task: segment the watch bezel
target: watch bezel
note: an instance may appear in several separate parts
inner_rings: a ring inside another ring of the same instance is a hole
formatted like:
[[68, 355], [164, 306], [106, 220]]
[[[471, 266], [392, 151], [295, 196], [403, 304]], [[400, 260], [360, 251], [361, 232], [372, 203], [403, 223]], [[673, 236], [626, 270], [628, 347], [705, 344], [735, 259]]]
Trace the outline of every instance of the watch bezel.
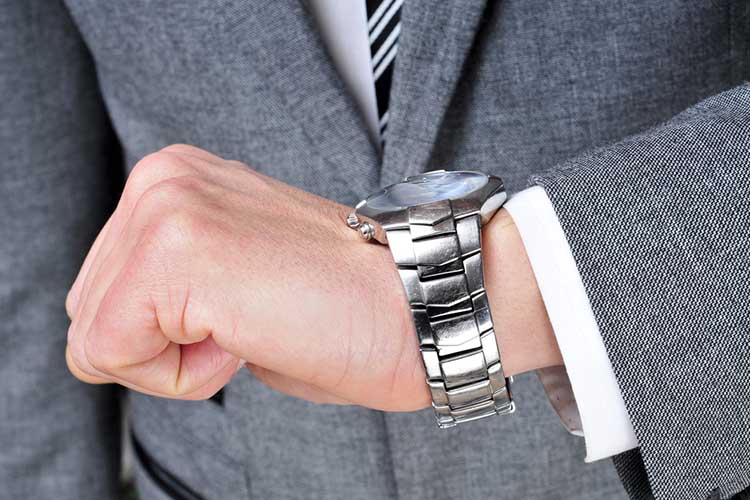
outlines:
[[[454, 171], [434, 170], [406, 177], [403, 181], [388, 186], [383, 189], [413, 180], [428, 174], [437, 173], [465, 173], [480, 174], [486, 177], [486, 181], [483, 186], [470, 192], [459, 198], [450, 198], [454, 217], [459, 218], [477, 213], [481, 215], [482, 226], [489, 221], [504, 203], [507, 198], [503, 182], [500, 178], [483, 172], [466, 170]], [[372, 238], [382, 244], [387, 244], [387, 237], [386, 232], [391, 229], [408, 228], [409, 224], [408, 209], [438, 202], [443, 200], [437, 200], [408, 207], [402, 207], [391, 209], [373, 209], [367, 206], [367, 201], [381, 191], [379, 190], [358, 203], [355, 208], [355, 213], [361, 222], [370, 224], [374, 230]]]

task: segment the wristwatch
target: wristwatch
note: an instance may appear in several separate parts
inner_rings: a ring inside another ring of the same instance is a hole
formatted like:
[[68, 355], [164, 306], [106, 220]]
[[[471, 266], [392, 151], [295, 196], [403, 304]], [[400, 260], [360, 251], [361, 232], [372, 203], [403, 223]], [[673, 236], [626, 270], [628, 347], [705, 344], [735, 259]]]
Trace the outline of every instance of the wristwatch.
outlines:
[[512, 413], [515, 408], [510, 390], [511, 380], [504, 375], [484, 284], [481, 245], [481, 227], [490, 220], [507, 198], [501, 179], [481, 172], [438, 170], [408, 177], [402, 182], [387, 187], [371, 195], [358, 204], [347, 220], [349, 227], [357, 230], [365, 240], [388, 244], [398, 269], [411, 309], [438, 426], [443, 428], [493, 415]]

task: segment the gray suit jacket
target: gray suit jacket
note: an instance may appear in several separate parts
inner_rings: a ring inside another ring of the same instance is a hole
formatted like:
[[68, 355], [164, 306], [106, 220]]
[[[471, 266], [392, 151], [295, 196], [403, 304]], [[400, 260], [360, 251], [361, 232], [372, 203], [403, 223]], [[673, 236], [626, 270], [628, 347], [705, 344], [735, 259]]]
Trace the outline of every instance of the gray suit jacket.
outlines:
[[319, 194], [351, 204], [378, 187], [427, 168], [472, 168], [500, 174], [513, 191], [535, 182], [547, 189], [575, 255], [641, 447], [610, 461], [584, 465], [582, 441], [564, 432], [533, 373], [517, 379], [518, 411], [513, 417], [489, 419], [447, 431], [437, 431], [430, 411], [395, 415], [354, 407], [318, 406], [275, 393], [243, 371], [211, 401], [181, 402], [130, 394], [129, 418], [136, 446], [138, 483], [142, 498], [404, 498], [607, 499], [632, 498], [686, 499], [727, 498], [750, 485], [750, 258], [750, 87], [742, 83], [750, 73], [750, 5], [747, 1], [609, 0], [407, 0], [391, 100], [391, 118], [383, 158], [369, 139], [362, 119], [330, 62], [303, 0], [209, 0], [178, 1], [0, 0], [0, 475], [0, 498], [104, 499], [117, 496], [120, 423], [116, 388], [83, 386], [66, 373], [63, 357], [66, 327], [63, 299], [87, 248], [111, 208], [123, 170], [148, 153], [176, 141], [197, 145]]

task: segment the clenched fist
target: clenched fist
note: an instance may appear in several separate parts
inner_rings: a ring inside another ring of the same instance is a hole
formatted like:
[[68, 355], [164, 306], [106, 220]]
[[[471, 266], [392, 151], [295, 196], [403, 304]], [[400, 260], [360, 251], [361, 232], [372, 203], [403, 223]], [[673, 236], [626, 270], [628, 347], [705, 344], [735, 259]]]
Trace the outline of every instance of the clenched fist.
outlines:
[[[115, 382], [144, 393], [173, 398], [206, 399], [223, 387], [244, 363], [264, 383], [283, 392], [317, 402], [358, 404], [383, 410], [416, 410], [429, 405], [430, 399], [405, 294], [386, 246], [365, 243], [343, 223], [350, 209], [259, 174], [237, 161], [228, 161], [194, 147], [176, 144], [143, 159], [131, 173], [117, 208], [96, 239], [69, 294], [66, 305], [71, 320], [66, 356], [70, 370], [81, 380], [92, 383]], [[497, 323], [505, 325], [500, 340], [507, 375], [555, 363], [560, 359], [522, 246], [506, 215], [494, 218], [498, 236], [486, 237], [488, 291]], [[491, 273], [504, 273], [503, 283], [512, 288], [512, 304]], [[518, 305], [523, 304], [524, 318], [519, 322]], [[492, 259], [503, 245], [503, 259]]]

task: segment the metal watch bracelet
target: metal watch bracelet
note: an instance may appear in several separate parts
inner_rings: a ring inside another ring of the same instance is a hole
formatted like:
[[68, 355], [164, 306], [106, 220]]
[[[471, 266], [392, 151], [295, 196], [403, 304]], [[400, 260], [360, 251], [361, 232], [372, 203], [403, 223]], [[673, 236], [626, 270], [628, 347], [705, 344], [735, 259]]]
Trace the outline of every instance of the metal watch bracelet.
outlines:
[[450, 199], [408, 208], [408, 223], [386, 231], [388, 243], [401, 277], [412, 312], [438, 425], [443, 428], [493, 415], [512, 413], [515, 409], [510, 390], [511, 380], [504, 376], [484, 283], [481, 244], [481, 216], [477, 213], [455, 217]]

